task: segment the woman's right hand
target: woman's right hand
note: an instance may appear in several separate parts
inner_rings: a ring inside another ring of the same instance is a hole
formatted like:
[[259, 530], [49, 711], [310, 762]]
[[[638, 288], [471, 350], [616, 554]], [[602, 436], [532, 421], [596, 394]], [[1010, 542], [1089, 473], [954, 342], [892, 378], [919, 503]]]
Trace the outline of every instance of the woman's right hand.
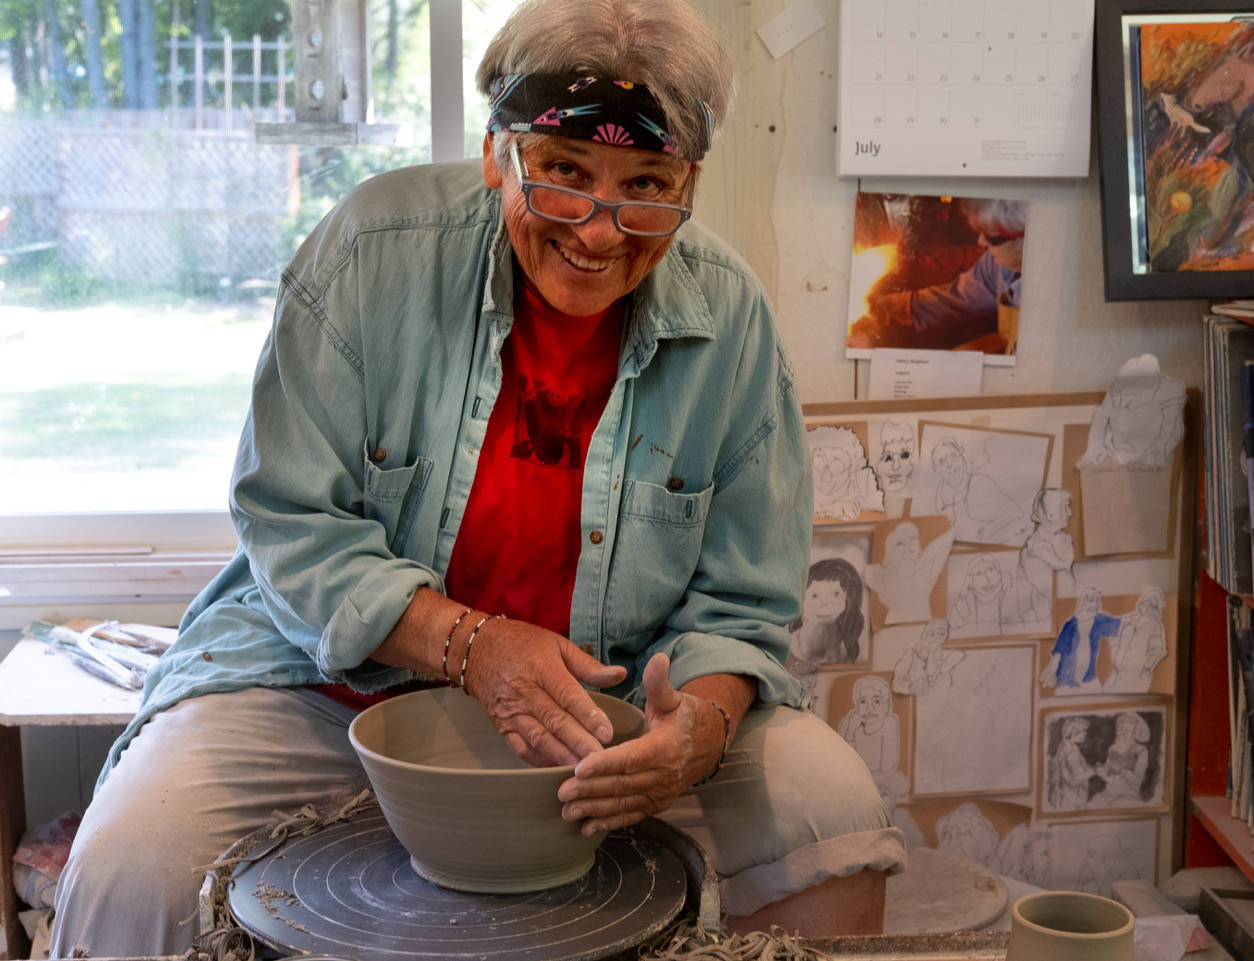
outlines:
[[559, 634], [522, 621], [494, 617], [482, 625], [475, 637], [464, 677], [465, 690], [484, 705], [493, 722], [519, 757], [535, 767], [573, 764], [610, 743], [613, 732], [608, 716], [598, 707], [583, 686], [606, 687], [620, 683], [627, 676], [625, 667], [604, 665]]

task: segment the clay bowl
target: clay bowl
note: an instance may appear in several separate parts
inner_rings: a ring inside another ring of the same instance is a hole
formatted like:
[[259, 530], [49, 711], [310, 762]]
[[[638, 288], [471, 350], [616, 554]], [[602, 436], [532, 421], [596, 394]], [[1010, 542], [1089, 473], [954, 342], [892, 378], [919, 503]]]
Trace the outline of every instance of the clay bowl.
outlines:
[[[583, 837], [576, 823], [562, 820], [557, 787], [573, 774], [573, 766], [533, 768], [515, 755], [478, 701], [453, 688], [438, 688], [401, 695], [365, 709], [351, 723], [348, 736], [364, 767], [389, 826], [411, 856], [411, 865], [420, 876], [440, 886], [470, 892], [505, 893], [542, 890], [579, 879], [591, 868], [604, 833]], [[626, 702], [594, 691], [591, 696], [611, 719], [615, 744], [641, 734], [645, 725], [643, 712]]]
[[1005, 961], [1134, 961], [1134, 917], [1123, 904], [1094, 894], [1070, 891], [1047, 891], [1021, 897], [1012, 907], [1011, 928]]

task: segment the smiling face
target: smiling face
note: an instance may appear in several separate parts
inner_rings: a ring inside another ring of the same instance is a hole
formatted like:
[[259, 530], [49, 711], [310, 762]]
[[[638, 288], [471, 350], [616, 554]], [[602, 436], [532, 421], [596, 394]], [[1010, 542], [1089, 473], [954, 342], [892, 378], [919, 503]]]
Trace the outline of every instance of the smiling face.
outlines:
[[[578, 225], [554, 223], [531, 213], [512, 169], [503, 174], [495, 164], [491, 134], [484, 141], [483, 174], [487, 186], [501, 190], [504, 219], [517, 263], [544, 300], [554, 309], [576, 317], [598, 314], [634, 289], [660, 261], [674, 237], [641, 237], [620, 233], [608, 211], [599, 211], [587, 224]], [[521, 153], [530, 179], [585, 191], [607, 202], [640, 201], [683, 204], [687, 179], [695, 174], [695, 165], [671, 155], [549, 135], [534, 138]]]
[[912, 444], [907, 438], [884, 438], [879, 458], [876, 463], [875, 468], [883, 489], [890, 492], [902, 490], [908, 486], [913, 472], [912, 451]]
[[956, 485], [962, 482], [966, 475], [966, 464], [964, 456], [955, 444], [949, 443], [941, 443], [934, 450], [932, 456], [932, 464], [937, 473], [949, 484]]
[[868, 720], [885, 717], [889, 713], [891, 705], [891, 696], [886, 684], [868, 684], [857, 686], [855, 692], [855, 707], [857, 712], [863, 719]]

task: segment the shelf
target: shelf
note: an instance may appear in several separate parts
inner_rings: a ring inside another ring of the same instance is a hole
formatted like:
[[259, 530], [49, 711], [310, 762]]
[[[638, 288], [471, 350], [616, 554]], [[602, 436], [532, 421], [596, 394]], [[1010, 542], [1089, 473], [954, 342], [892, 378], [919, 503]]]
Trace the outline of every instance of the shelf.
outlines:
[[1191, 810], [1206, 829], [1248, 879], [1254, 882], [1254, 838], [1248, 826], [1230, 815], [1231, 803], [1229, 798], [1221, 796], [1195, 796], [1190, 799]]

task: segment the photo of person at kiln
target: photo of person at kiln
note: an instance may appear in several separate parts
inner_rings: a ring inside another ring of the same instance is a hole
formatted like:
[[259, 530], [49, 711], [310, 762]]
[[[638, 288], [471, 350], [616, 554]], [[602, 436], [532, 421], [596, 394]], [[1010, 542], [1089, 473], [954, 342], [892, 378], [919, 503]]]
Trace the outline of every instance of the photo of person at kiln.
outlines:
[[[949, 350], [978, 350], [989, 355], [1013, 355], [1017, 342], [1026, 218], [1025, 202], [997, 199], [859, 194], [855, 216], [854, 265], [851, 276], [850, 326], [846, 340], [849, 356], [866, 356], [861, 352], [883, 347]], [[880, 251], [877, 261], [885, 266], [877, 276], [859, 260], [870, 251]]]

